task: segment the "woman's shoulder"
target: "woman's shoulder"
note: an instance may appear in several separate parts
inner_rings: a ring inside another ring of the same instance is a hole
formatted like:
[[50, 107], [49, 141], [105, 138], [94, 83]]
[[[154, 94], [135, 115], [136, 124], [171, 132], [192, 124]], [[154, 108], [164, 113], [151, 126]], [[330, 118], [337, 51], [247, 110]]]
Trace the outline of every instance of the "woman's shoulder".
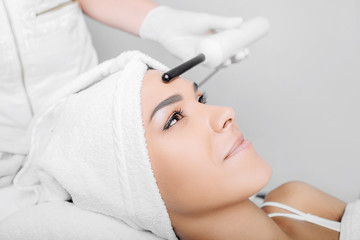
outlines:
[[306, 183], [299, 181], [292, 181], [284, 184], [278, 187], [269, 193], [266, 197], [265, 201], [269, 201], [278, 202], [288, 205], [301, 211], [306, 212], [325, 218], [336, 221], [340, 221], [342, 216], [345, 209], [346, 204], [342, 201]]
[[[300, 211], [331, 220], [340, 221], [344, 212], [346, 204], [342, 201], [306, 183], [298, 181], [293, 181], [283, 184], [272, 191], [265, 197], [265, 202], [276, 202], [287, 205]], [[275, 217], [273, 219], [283, 231], [285, 231], [293, 239], [339, 239], [339, 233], [311, 223], [282, 217]], [[268, 206], [262, 209], [268, 214], [273, 213], [289, 213], [288, 211], [277, 207]]]

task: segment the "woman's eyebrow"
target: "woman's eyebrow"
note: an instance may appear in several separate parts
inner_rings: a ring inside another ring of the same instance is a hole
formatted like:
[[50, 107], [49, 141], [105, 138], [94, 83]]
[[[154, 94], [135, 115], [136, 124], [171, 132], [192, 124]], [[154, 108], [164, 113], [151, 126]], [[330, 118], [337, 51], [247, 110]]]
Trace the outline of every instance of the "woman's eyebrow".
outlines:
[[198, 89], [199, 88], [197, 83], [195, 82], [193, 82], [194, 93], [195, 92], [196, 93]]
[[[156, 112], [162, 108], [166, 106], [182, 100], [184, 98], [181, 95], [177, 94], [175, 94], [160, 102], [155, 108], [152, 113], [150, 117], [150, 121], [151, 121]], [[198, 85], [194, 82], [193, 83], [193, 88], [195, 93], [196, 93], [198, 89]]]
[[154, 116], [157, 111], [166, 106], [182, 100], [184, 98], [180, 95], [178, 94], [174, 94], [176, 95], [173, 95], [162, 101], [156, 106], [151, 115], [150, 120], [151, 121], [153, 116]]

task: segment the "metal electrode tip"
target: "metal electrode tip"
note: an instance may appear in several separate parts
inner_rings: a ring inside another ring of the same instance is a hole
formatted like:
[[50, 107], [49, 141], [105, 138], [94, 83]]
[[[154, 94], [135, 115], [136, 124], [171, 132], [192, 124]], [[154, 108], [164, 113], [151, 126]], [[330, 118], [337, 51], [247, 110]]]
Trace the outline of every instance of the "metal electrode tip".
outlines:
[[169, 75], [165, 73], [162, 75], [162, 78], [163, 82], [167, 83], [171, 80]]
[[205, 55], [203, 54], [199, 54], [199, 55], [189, 60], [170, 70], [162, 75], [162, 79], [164, 83], [168, 83], [169, 82], [173, 79], [179, 76], [190, 69], [204, 61], [205, 61]]

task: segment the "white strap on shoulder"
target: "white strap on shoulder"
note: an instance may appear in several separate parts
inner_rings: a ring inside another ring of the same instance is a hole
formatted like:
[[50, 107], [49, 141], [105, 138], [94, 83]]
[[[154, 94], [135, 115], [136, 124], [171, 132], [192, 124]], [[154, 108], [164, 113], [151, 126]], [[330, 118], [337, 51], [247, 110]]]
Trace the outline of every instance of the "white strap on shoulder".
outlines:
[[267, 215], [271, 218], [276, 217], [284, 217], [305, 221], [316, 224], [321, 226], [335, 231], [340, 232], [340, 222], [335, 221], [323, 218], [307, 213], [305, 213], [296, 209], [281, 203], [273, 202], [265, 202], [259, 207], [262, 208], [268, 206], [277, 207], [281, 209], [283, 209], [293, 213], [294, 214], [286, 213], [271, 213]]

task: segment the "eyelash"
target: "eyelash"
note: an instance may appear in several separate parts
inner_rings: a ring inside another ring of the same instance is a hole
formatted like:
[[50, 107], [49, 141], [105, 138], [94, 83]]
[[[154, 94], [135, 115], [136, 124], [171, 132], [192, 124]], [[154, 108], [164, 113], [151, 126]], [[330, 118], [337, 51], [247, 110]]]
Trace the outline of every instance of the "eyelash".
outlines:
[[[172, 113], [170, 117], [166, 123], [163, 129], [163, 131], [167, 130], [178, 121], [185, 117], [184, 113], [183, 115], [183, 111], [182, 109], [178, 109], [176, 110]], [[173, 121], [176, 120], [176, 122]]]
[[[174, 111], [173, 112], [166, 123], [163, 129], [163, 131], [165, 131], [167, 130], [177, 122], [180, 120], [185, 117], [185, 116], [182, 109], [181, 108]], [[198, 101], [199, 103], [206, 104], [207, 102], [207, 97], [205, 93], [203, 93], [203, 94], [199, 96]], [[174, 122], [175, 120], [176, 122]]]
[[201, 104], [206, 104], [207, 102], [207, 95], [205, 91], [202, 95], [201, 94], [198, 100], [198, 102], [203, 103]]

